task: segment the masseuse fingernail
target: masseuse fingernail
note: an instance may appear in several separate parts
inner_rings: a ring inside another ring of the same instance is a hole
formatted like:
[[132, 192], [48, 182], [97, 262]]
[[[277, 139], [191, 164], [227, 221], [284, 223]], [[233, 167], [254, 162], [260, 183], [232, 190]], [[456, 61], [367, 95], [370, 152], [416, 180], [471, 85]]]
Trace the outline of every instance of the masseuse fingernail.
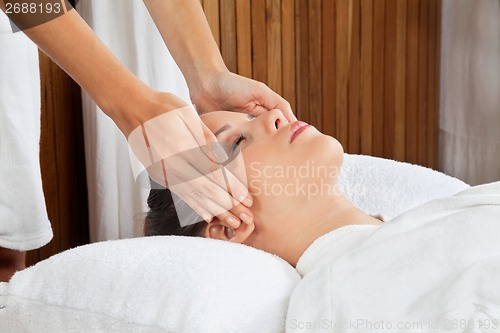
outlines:
[[206, 213], [203, 213], [202, 216], [203, 220], [208, 223], [210, 223], [213, 219], [213, 217]]
[[236, 228], [238, 228], [240, 224], [240, 221], [239, 221], [233, 217], [231, 216], [227, 218], [226, 221], [228, 224]]
[[244, 196], [240, 197], [239, 201], [244, 204], [244, 205], [248, 207], [252, 206], [253, 202], [253, 200], [250, 195], [246, 195], [248, 196]]
[[240, 215], [240, 219], [244, 221], [247, 225], [250, 225], [251, 224], [253, 219], [247, 214], [245, 213], [241, 213]]
[[227, 154], [223, 148], [218, 142], [216, 145], [215, 143], [215, 147], [213, 150], [213, 156], [215, 159], [214, 163], [215, 162], [218, 163], [222, 163], [226, 161], [229, 158]]

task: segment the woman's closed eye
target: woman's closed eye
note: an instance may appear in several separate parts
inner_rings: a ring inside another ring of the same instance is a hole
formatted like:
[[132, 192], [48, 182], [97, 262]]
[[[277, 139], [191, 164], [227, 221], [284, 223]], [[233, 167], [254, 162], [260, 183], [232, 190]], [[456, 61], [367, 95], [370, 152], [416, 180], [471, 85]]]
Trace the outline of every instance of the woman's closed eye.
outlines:
[[231, 149], [231, 153], [233, 153], [238, 149], [240, 145], [246, 138], [247, 137], [242, 134], [241, 133], [233, 143]]

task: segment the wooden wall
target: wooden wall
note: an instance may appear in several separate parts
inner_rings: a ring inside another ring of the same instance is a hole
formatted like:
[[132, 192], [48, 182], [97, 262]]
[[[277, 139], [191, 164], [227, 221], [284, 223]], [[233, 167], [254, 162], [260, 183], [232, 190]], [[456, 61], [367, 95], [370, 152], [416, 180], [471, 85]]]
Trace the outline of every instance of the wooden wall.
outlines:
[[347, 153], [366, 154], [410, 162], [437, 168], [438, 158], [439, 66], [441, 0], [201, 0], [202, 4], [223, 56], [230, 70], [264, 82], [287, 99], [300, 119], [309, 122], [326, 133], [335, 136], [344, 146]]

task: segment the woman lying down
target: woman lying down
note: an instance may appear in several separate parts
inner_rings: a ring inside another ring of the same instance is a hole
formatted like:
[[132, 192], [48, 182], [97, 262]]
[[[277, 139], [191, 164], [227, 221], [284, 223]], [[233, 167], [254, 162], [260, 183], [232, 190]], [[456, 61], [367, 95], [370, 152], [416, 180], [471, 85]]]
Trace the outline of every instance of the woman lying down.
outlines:
[[[385, 223], [357, 209], [337, 191], [337, 175], [342, 165], [343, 149], [337, 140], [309, 126], [296, 130], [301, 123], [290, 124], [276, 109], [253, 119], [243, 114], [228, 112], [212, 112], [201, 117], [214, 133], [222, 127], [227, 128], [217, 136], [220, 141], [228, 141], [241, 148], [247, 173], [248, 187], [254, 198], [252, 209], [254, 224], [231, 229], [223, 225], [216, 219], [208, 224], [200, 218], [199, 223], [185, 227], [179, 225], [169, 190], [152, 190], [148, 202], [150, 209], [145, 221], [145, 235], [178, 235], [206, 237], [245, 244], [278, 255], [294, 266], [303, 277], [292, 295], [287, 316], [287, 332], [335, 331], [340, 332], [387, 330], [416, 332], [437, 331], [500, 331], [500, 182], [470, 188], [452, 197], [433, 201], [411, 210]], [[279, 171], [305, 167], [309, 170], [294, 178]], [[314, 196], [303, 188], [315, 190]]]

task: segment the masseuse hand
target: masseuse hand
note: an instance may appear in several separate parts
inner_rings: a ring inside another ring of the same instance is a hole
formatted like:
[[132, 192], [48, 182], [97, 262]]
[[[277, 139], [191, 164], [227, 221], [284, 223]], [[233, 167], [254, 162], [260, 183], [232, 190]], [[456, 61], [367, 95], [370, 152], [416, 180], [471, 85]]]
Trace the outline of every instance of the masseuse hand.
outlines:
[[[209, 223], [215, 215], [223, 224], [237, 229], [240, 224], [240, 220], [253, 227], [252, 214], [248, 208], [253, 204], [246, 186], [246, 176], [241, 155], [232, 160], [223, 170], [217, 162], [222, 162], [228, 159], [227, 153], [217, 145], [217, 141], [214, 135], [203, 123], [193, 107], [189, 106], [173, 95], [166, 93], [154, 92], [146, 105], [143, 105], [141, 114], [145, 117], [141, 125], [131, 132], [128, 136], [129, 143], [136, 156], [147, 169], [149, 177], [159, 185], [167, 187], [184, 201]], [[176, 206], [177, 213], [182, 226], [188, 225], [198, 221], [190, 219], [189, 215]]]
[[280, 109], [289, 122], [297, 120], [292, 111], [289, 103], [263, 83], [223, 70], [207, 78], [200, 84], [190, 88], [191, 98], [200, 113], [223, 110], [243, 112], [257, 116], [272, 109]]

